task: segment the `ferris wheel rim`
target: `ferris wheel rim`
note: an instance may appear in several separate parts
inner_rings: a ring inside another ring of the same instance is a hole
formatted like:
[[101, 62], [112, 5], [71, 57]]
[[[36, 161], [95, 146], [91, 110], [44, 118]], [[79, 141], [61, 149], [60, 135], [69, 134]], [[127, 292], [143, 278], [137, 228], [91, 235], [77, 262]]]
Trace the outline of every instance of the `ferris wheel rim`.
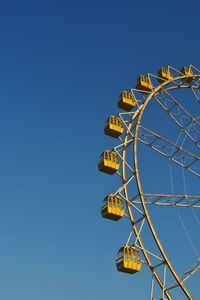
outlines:
[[[137, 148], [138, 138], [138, 133], [141, 120], [146, 107], [149, 102], [154, 96], [156, 94], [163, 90], [163, 88], [176, 80], [185, 79], [183, 78], [187, 76], [179, 76], [171, 80], [167, 81], [161, 84], [157, 87], [148, 95], [139, 112], [138, 113], [138, 117], [135, 128], [134, 141], [134, 155], [135, 173], [136, 181], [138, 189], [146, 220], [147, 220], [150, 230], [159, 250], [162, 255], [164, 260], [178, 284], [188, 299], [192, 300], [193, 299], [190, 293], [187, 289], [175, 270], [172, 265], [171, 262], [167, 256], [163, 247], [159, 239], [152, 222], [143, 196], [142, 187], [139, 175], [138, 158]], [[159, 285], [163, 287], [163, 282], [159, 275], [156, 271], [153, 271], [156, 279]], [[173, 86], [168, 89], [189, 88], [196, 88], [196, 86], [192, 86], [184, 85], [186, 86], [176, 85]], [[152, 268], [151, 261], [149, 256], [143, 249], [142, 251], [148, 263], [150, 268]], [[138, 233], [136, 228], [133, 228], [135, 232], [138, 239], [139, 243], [143, 245], [143, 242], [139, 236], [138, 238]], [[130, 207], [126, 207], [128, 208], [130, 218], [133, 223], [134, 219]], [[125, 165], [123, 161], [123, 172], [124, 180], [126, 177]], [[172, 299], [170, 295], [166, 289], [164, 292], [168, 299]], [[196, 79], [200, 79], [200, 74], [191, 76]], [[131, 122], [128, 127], [127, 134], [132, 126], [133, 122]], [[126, 185], [125, 190], [126, 197], [128, 197], [128, 190]], [[125, 137], [127, 138], [128, 133]], [[130, 212], [131, 211], [131, 215]]]
[[[141, 238], [137, 228], [134, 223], [134, 218], [133, 213], [130, 206], [130, 202], [126, 202], [127, 208], [132, 225], [132, 227], [134, 231], [137, 238], [138, 242], [141, 247], [141, 249], [145, 258], [157, 281], [161, 288], [163, 287], [163, 282], [158, 273], [156, 270], [153, 271], [154, 266], [151, 260], [149, 253], [146, 251], [144, 251], [145, 247], [144, 246], [143, 240]], [[126, 166], [124, 162], [126, 157], [126, 149], [123, 149], [123, 157], [122, 172], [122, 176], [123, 182], [126, 182]], [[129, 199], [127, 184], [126, 186], [125, 184], [124, 191], [126, 199], [126, 200]], [[168, 291], [166, 289], [165, 294], [167, 296], [168, 300], [173, 300]], [[128, 133], [132, 125], [131, 123], [129, 124], [130, 128], [126, 129]], [[125, 142], [128, 137], [128, 136], [126, 133]]]

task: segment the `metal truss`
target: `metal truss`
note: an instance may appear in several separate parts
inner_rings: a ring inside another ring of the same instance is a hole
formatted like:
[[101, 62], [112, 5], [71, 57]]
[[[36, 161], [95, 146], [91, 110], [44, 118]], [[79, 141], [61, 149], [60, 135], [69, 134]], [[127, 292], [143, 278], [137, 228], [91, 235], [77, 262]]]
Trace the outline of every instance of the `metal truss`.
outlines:
[[200, 148], [200, 124], [197, 120], [197, 119], [192, 116], [170, 93], [169, 91], [163, 89], [163, 90], [159, 95], [155, 95], [154, 98], [157, 102], [172, 119], [195, 144], [196, 146]]
[[138, 141], [139, 141], [148, 146], [154, 150], [158, 152], [170, 160], [181, 166], [192, 173], [198, 176], [200, 176], [200, 158], [194, 154], [181, 147], [152, 131], [140, 125], [139, 124], [138, 131]]
[[[162, 194], [144, 194], [143, 196], [147, 205], [151, 205], [170, 206], [196, 208], [200, 208], [200, 196], [182, 195]], [[134, 197], [134, 198], [131, 202], [135, 204], [141, 204], [141, 200], [139, 195], [138, 195]]]
[[[199, 268], [200, 270], [200, 259], [198, 259], [196, 263], [185, 272], [181, 277], [182, 282], [184, 282], [190, 278], [196, 271], [198, 271]], [[168, 291], [179, 286], [178, 285], [175, 281], [173, 284], [168, 287], [167, 288]]]

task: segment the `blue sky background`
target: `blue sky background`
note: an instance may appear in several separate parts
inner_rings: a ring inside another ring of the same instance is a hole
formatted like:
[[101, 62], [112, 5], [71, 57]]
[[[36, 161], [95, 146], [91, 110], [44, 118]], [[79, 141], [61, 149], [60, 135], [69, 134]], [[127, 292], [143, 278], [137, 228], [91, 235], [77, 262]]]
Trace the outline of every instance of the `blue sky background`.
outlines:
[[156, 73], [160, 66], [169, 64], [178, 68], [191, 63], [199, 68], [199, 12], [200, 6], [199, 1], [112, 1], [62, 1], [58, 0], [12, 1], [7, 0], [0, 3], [0, 96], [1, 100], [0, 119], [0, 250], [0, 297], [5, 300], [80, 300], [120, 299], [125, 298], [143, 300], [149, 295], [149, 273], [142, 272], [135, 277], [117, 273], [115, 269], [115, 255], [127, 237], [130, 224], [108, 222], [102, 219], [99, 212], [102, 199], [116, 186], [115, 178], [98, 173], [96, 165], [98, 157], [107, 145], [112, 145], [112, 141], [103, 135], [104, 120], [112, 113], [117, 111], [115, 103], [120, 90], [132, 87], [139, 74], [149, 72]]

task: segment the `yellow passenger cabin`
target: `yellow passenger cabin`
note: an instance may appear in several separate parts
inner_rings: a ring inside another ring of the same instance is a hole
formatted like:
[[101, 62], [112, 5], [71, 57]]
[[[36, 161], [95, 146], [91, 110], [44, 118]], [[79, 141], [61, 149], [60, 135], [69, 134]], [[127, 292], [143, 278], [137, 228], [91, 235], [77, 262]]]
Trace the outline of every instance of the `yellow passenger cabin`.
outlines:
[[112, 116], [109, 117], [105, 125], [104, 130], [105, 134], [115, 138], [117, 138], [123, 133], [124, 129], [123, 123], [120, 117], [116, 117], [112, 115]]
[[136, 103], [136, 100], [134, 96], [131, 92], [127, 91], [123, 91], [120, 95], [118, 103], [117, 103], [119, 108], [120, 108], [127, 111], [131, 111], [131, 109], [135, 107]]
[[191, 67], [186, 67], [186, 66], [182, 68], [181, 72], [186, 76], [187, 76], [191, 76], [190, 77], [185, 77], [183, 80], [184, 81], [188, 83], [192, 82], [193, 78], [194, 77], [191, 77], [192, 76], [194, 75], [191, 69]]
[[115, 172], [119, 170], [119, 166], [120, 166], [119, 160], [116, 152], [108, 151], [110, 150], [105, 150], [100, 157], [98, 163], [98, 167], [100, 171], [111, 175], [115, 173]]
[[147, 76], [142, 75], [137, 79], [136, 88], [137, 89], [143, 92], [144, 90], [144, 92], [148, 92], [152, 90], [153, 86], [149, 77]]
[[110, 194], [104, 199], [104, 200], [102, 204], [101, 211], [102, 216], [105, 218], [110, 219], [116, 221], [123, 217], [124, 215], [124, 207], [122, 199], [118, 196], [117, 196]]
[[139, 251], [133, 247], [127, 246], [123, 246], [119, 251], [117, 255], [116, 263], [117, 269], [118, 271], [132, 274], [137, 272], [140, 271], [142, 263], [141, 260], [139, 253]]
[[158, 81], [162, 83], [162, 82], [166, 81], [174, 79], [173, 78], [173, 76], [172, 76], [170, 71], [169, 68], [166, 68], [162, 67], [158, 72], [159, 79], [158, 77], [157, 79]]

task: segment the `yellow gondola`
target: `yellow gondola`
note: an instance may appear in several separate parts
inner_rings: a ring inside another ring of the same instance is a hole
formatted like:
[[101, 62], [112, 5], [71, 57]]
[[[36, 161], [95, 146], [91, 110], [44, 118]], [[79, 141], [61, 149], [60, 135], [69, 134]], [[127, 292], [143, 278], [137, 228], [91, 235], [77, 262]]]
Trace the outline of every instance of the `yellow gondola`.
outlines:
[[117, 155], [116, 152], [108, 151], [110, 150], [105, 150], [100, 157], [98, 163], [98, 167], [100, 171], [111, 175], [115, 173], [115, 172], [119, 170], [119, 166], [120, 166], [119, 160]]
[[142, 263], [141, 260], [139, 253], [139, 251], [133, 247], [127, 246], [123, 246], [119, 251], [117, 255], [116, 263], [117, 269], [118, 271], [132, 274], [137, 272], [140, 271]]
[[141, 91], [147, 92], [152, 90], [153, 86], [149, 77], [147, 76], [142, 75], [138, 77], [136, 85], [136, 89], [137, 89]]
[[104, 200], [102, 204], [101, 211], [102, 216], [105, 218], [110, 219], [116, 221], [123, 217], [124, 215], [124, 207], [122, 199], [118, 196], [117, 196], [110, 194], [104, 199]]
[[136, 100], [134, 96], [131, 92], [127, 91], [123, 91], [120, 95], [118, 103], [117, 103], [119, 108], [120, 108], [127, 111], [131, 111], [132, 108], [135, 107], [136, 103]]
[[159, 79], [158, 77], [157, 79], [158, 81], [162, 83], [162, 82], [166, 81], [174, 79], [173, 78], [173, 76], [172, 76], [170, 71], [169, 68], [166, 68], [162, 67], [158, 72]]
[[186, 67], [186, 66], [182, 68], [181, 71], [185, 76], [190, 76], [183, 79], [183, 81], [187, 82], [188, 83], [192, 82], [193, 78], [193, 77], [190, 77], [192, 76], [194, 75], [191, 69], [191, 67]]
[[121, 119], [121, 118], [111, 115], [108, 119], [105, 125], [104, 130], [105, 134], [115, 138], [117, 138], [123, 133], [124, 129], [123, 123]]

